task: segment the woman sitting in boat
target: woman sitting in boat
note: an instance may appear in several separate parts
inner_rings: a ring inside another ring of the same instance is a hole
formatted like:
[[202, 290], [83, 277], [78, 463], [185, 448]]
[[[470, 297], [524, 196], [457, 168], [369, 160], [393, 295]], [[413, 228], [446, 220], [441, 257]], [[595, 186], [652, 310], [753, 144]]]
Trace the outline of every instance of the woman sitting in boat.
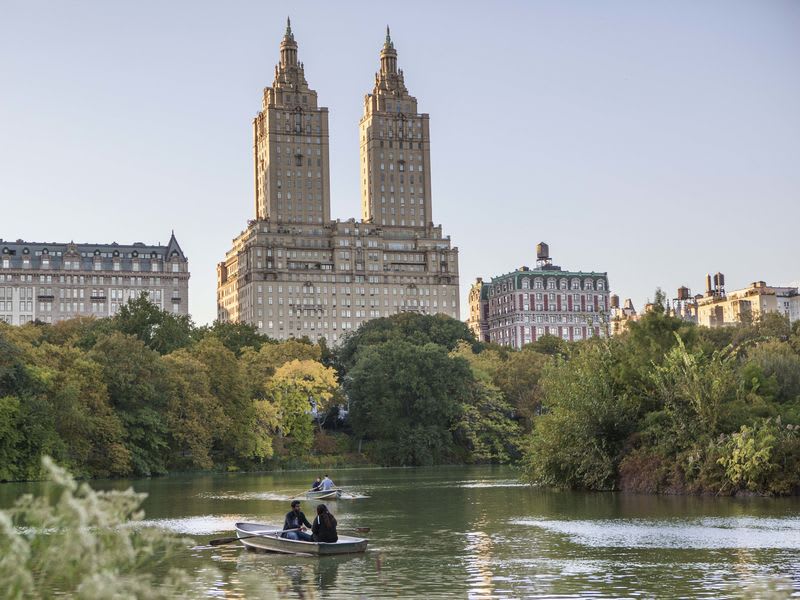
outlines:
[[306, 527], [313, 526], [308, 522], [306, 517], [300, 509], [300, 501], [294, 500], [291, 504], [292, 510], [286, 514], [283, 528], [285, 531], [281, 536], [287, 539], [305, 541], [312, 541], [312, 536], [305, 532]]
[[336, 530], [337, 522], [334, 516], [332, 515], [324, 504], [317, 505], [317, 515], [312, 526], [312, 535], [313, 541], [318, 542], [334, 543], [338, 541], [338, 535]]
[[313, 483], [312, 482], [311, 491], [317, 491], [320, 489], [321, 485], [321, 480], [318, 476]]

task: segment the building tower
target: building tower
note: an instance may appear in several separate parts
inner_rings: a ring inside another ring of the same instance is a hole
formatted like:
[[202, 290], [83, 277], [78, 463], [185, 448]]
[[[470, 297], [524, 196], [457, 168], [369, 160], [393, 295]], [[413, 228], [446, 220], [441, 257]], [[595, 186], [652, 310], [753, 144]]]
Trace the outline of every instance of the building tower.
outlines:
[[363, 220], [377, 225], [420, 228], [432, 227], [430, 168], [429, 115], [417, 113], [417, 100], [408, 94], [402, 70], [397, 70], [397, 54], [387, 25], [386, 38], [380, 53], [380, 71], [376, 73], [374, 90], [364, 98], [364, 114], [360, 122], [361, 194]]
[[305, 78], [303, 63], [297, 61], [297, 45], [288, 18], [286, 30], [280, 45], [280, 63], [276, 65], [273, 85], [264, 89], [261, 110], [253, 121], [255, 197], [256, 219], [285, 223], [321, 225], [330, 221], [329, 137], [327, 108], [318, 106], [317, 92], [309, 88]]
[[317, 107], [317, 94], [307, 86], [291, 27], [287, 24], [273, 86], [264, 90], [262, 108], [254, 122], [256, 220], [250, 220], [217, 266], [217, 312], [219, 321], [251, 323], [262, 333], [279, 340], [304, 337], [314, 340], [325, 339], [334, 346], [368, 320], [407, 312], [460, 318], [458, 250], [438, 225], [432, 224], [429, 173], [428, 115], [418, 114], [416, 100], [408, 95], [388, 30], [373, 93], [365, 98], [365, 115], [361, 122], [361, 156], [364, 166], [363, 219], [330, 219], [327, 109]]

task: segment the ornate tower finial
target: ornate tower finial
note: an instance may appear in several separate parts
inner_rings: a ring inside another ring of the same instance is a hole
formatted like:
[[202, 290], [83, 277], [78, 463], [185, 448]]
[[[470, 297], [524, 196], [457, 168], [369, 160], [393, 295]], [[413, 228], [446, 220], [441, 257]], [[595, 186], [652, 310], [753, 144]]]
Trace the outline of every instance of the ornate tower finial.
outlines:
[[388, 24], [387, 23], [386, 32], [386, 36], [385, 41], [384, 48], [393, 48], [393, 45], [390, 34], [390, 29]]
[[287, 24], [284, 37], [280, 44], [281, 66], [297, 66], [297, 46], [291, 28], [290, 18], [287, 15]]
[[389, 26], [387, 25], [385, 42], [380, 54], [381, 60], [381, 74], [384, 75], [397, 73], [397, 54], [390, 36]]

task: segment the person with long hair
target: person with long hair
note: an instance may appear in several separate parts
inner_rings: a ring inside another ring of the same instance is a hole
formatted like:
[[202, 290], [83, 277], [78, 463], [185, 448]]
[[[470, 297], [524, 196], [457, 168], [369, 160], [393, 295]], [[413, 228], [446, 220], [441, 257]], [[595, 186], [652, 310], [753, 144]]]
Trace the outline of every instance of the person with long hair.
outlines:
[[318, 542], [334, 543], [338, 541], [337, 526], [337, 522], [335, 518], [329, 511], [325, 504], [319, 504], [317, 507], [317, 515], [312, 524], [312, 535], [313, 541]]

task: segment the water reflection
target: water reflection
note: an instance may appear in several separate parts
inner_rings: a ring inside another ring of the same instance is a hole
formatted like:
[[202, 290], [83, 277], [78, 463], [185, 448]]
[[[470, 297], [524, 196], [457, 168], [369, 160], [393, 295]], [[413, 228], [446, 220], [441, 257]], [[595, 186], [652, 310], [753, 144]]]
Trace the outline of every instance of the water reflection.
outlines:
[[538, 527], [568, 536], [572, 542], [595, 547], [655, 548], [685, 548], [793, 549], [800, 550], [800, 518], [789, 517], [781, 519], [759, 519], [751, 518], [708, 518], [692, 520], [678, 519], [665, 520], [625, 519], [585, 520], [581, 519], [567, 520], [524, 520], [517, 522], [524, 526]]
[[[800, 499], [660, 497], [613, 494], [583, 494], [535, 489], [519, 484], [512, 469], [491, 466], [424, 469], [344, 470], [331, 475], [345, 489], [370, 498], [330, 503], [341, 527], [371, 527], [369, 548], [365, 555], [314, 558], [249, 553], [238, 545], [207, 547], [209, 538], [232, 536], [235, 521], [282, 523], [292, 497], [308, 486], [309, 472], [204, 475], [126, 482], [97, 482], [94, 486], [106, 489], [133, 488], [150, 494], [145, 505], [147, 523], [191, 536], [195, 544], [162, 568], [181, 567], [199, 575], [214, 567], [220, 575], [207, 589], [212, 597], [349, 598], [422, 597], [426, 600], [459, 597], [484, 598], [557, 597], [678, 597], [733, 598], [750, 591], [753, 598], [792, 589], [800, 596]], [[34, 491], [38, 484], [0, 486], [0, 506], [8, 506], [20, 491]], [[314, 501], [303, 500], [305, 514], [311, 514]]]

